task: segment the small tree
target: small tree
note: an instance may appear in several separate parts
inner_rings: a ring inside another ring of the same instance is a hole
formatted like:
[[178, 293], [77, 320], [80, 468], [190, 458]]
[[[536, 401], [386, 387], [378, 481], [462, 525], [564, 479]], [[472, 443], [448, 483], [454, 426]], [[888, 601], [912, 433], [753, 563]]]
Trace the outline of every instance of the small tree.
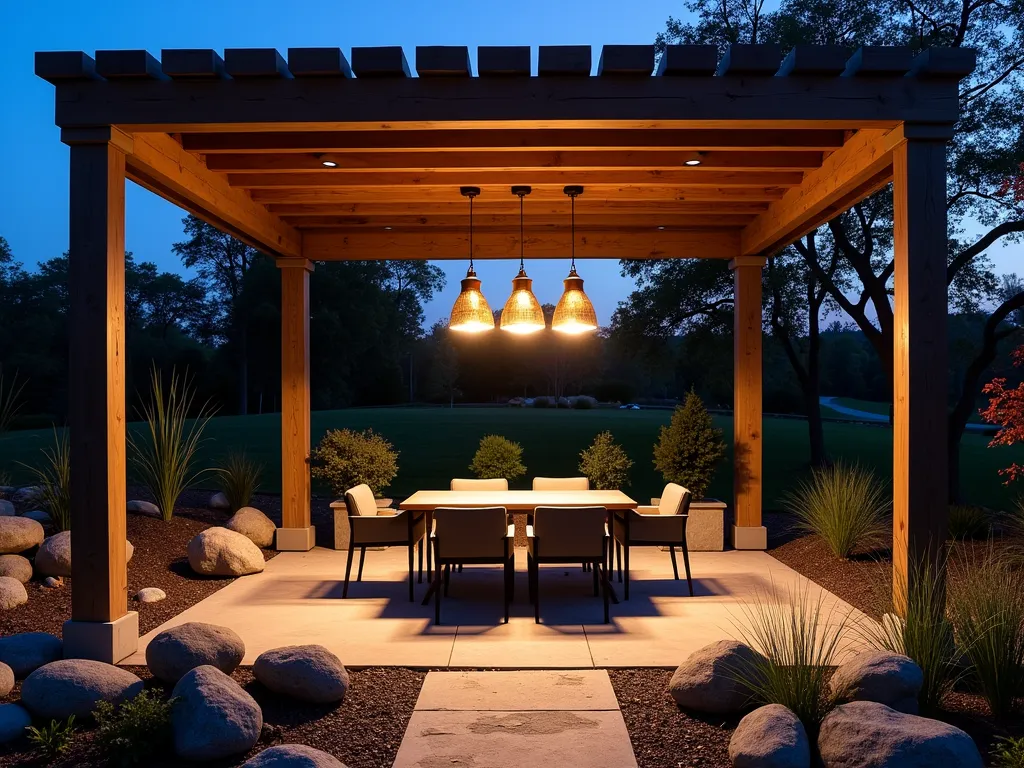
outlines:
[[377, 498], [381, 497], [383, 489], [389, 485], [398, 472], [397, 461], [399, 454], [385, 438], [371, 429], [360, 432], [346, 429], [328, 431], [311, 454], [312, 476], [328, 483], [336, 496], [341, 497], [349, 489], [361, 484], [367, 484]]
[[481, 439], [478, 449], [469, 467], [477, 477], [482, 479], [503, 478], [511, 482], [525, 475], [526, 469], [522, 462], [522, 448], [520, 444], [509, 440], [505, 437], [494, 435], [487, 435]]
[[[1007, 380], [1001, 377], [994, 379], [983, 388], [983, 392], [989, 396], [989, 406], [981, 411], [981, 415], [987, 422], [998, 425], [1000, 428], [989, 444], [992, 447], [1002, 445], [1008, 446], [1024, 442], [1024, 381], [1013, 388], [1006, 388]], [[999, 470], [1000, 474], [1007, 477], [1007, 484], [1024, 476], [1024, 466], [1014, 462], [1009, 467]], [[1014, 365], [1019, 367], [1024, 366], [1024, 345], [1016, 350], [1013, 355]]]
[[615, 443], [611, 431], [604, 431], [596, 436], [592, 444], [580, 453], [581, 461], [579, 467], [580, 472], [588, 478], [594, 489], [601, 490], [610, 490], [622, 488], [628, 483], [629, 469], [634, 465], [620, 444]]
[[698, 500], [703, 498], [715, 471], [725, 454], [725, 447], [721, 430], [713, 426], [711, 417], [698, 395], [691, 389], [683, 405], [677, 406], [673, 413], [670, 424], [661, 428], [658, 440], [654, 448], [654, 465], [667, 482], [679, 483], [691, 491], [694, 499]]

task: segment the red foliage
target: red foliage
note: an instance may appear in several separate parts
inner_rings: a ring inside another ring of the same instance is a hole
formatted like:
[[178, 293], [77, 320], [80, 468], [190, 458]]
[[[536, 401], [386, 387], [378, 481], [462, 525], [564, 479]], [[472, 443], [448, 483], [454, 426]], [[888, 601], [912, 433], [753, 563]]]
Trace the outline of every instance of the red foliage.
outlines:
[[[1024, 442], [1024, 382], [1007, 390], [1005, 378], [996, 378], [983, 387], [983, 393], [990, 396], [989, 406], [979, 413], [985, 421], [1001, 427], [990, 443], [990, 447], [1002, 445], [1008, 446]], [[1024, 466], [1014, 463], [1007, 468], [1000, 470], [1000, 474], [1007, 477], [1007, 484], [1015, 480], [1024, 478]], [[1013, 353], [1014, 366], [1024, 366], [1024, 345]]]
[[1011, 196], [1014, 202], [1024, 202], [1024, 162], [1019, 165], [1020, 174], [1005, 179], [995, 194], [998, 197]]

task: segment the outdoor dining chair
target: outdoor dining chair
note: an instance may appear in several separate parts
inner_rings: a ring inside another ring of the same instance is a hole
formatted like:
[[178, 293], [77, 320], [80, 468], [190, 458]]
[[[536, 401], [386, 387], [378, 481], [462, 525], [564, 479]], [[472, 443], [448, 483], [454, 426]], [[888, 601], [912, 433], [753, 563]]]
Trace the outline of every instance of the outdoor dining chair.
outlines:
[[504, 569], [504, 622], [508, 624], [510, 604], [513, 598], [514, 586], [514, 529], [504, 507], [485, 508], [439, 508], [434, 510], [434, 529], [431, 535], [434, 560], [434, 582], [435, 624], [441, 624], [441, 605], [442, 591], [447, 597], [451, 569], [453, 565], [474, 564], [502, 565]]
[[630, 548], [637, 546], [668, 546], [675, 580], [680, 579], [674, 548], [678, 546], [682, 551], [689, 594], [693, 597], [693, 590], [686, 538], [686, 527], [691, 499], [690, 491], [676, 483], [670, 483], [664, 487], [659, 506], [638, 506], [636, 510], [614, 511], [612, 523], [612, 533], [618, 565], [619, 582], [623, 582], [623, 564], [625, 571], [624, 598], [628, 600], [630, 587]]
[[[534, 491], [562, 490], [575, 491], [590, 491], [590, 483], [588, 477], [534, 477], [532, 487]], [[527, 524], [532, 524], [533, 514], [527, 516]], [[590, 566], [584, 562], [583, 567], [586, 572]]]
[[451, 480], [450, 490], [455, 491], [508, 491], [508, 482], [506, 478], [480, 479], [456, 478]]
[[378, 510], [372, 490], [364, 483], [346, 491], [345, 496], [351, 532], [342, 598], [347, 596], [355, 548], [360, 548], [360, 559], [357, 580], [361, 582], [367, 547], [392, 546], [408, 546], [409, 588], [409, 600], [414, 601], [414, 548], [419, 544], [418, 570], [420, 582], [422, 581], [423, 563], [423, 550], [426, 531], [425, 516], [422, 512], [403, 510]]
[[593, 568], [594, 596], [598, 595], [599, 585], [604, 597], [604, 623], [609, 623], [609, 597], [610, 587], [607, 569], [609, 539], [606, 520], [608, 511], [603, 507], [539, 507], [535, 510], [534, 524], [527, 527], [528, 568], [530, 596], [535, 608], [535, 622], [540, 624], [539, 564], [587, 563]]

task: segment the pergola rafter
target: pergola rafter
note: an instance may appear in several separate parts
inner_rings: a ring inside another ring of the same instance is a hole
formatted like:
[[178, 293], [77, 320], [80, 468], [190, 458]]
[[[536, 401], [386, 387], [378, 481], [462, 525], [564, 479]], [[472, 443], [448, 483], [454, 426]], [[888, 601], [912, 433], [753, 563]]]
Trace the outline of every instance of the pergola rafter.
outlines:
[[594, 76], [587, 46], [541, 46], [534, 71], [528, 47], [480, 47], [474, 65], [467, 47], [417, 47], [412, 68], [400, 47], [353, 48], [350, 62], [339, 48], [260, 49], [164, 50], [159, 61], [145, 51], [37, 53], [36, 73], [56, 86], [56, 121], [71, 149], [71, 234], [73, 379], [71, 416], [75, 498], [76, 556], [75, 604], [68, 630], [72, 651], [114, 660], [134, 639], [123, 592], [124, 562], [111, 554], [123, 537], [124, 446], [123, 187], [127, 177], [276, 258], [282, 268], [283, 517], [278, 546], [305, 550], [314, 543], [309, 514], [309, 276], [313, 261], [343, 259], [464, 259], [469, 251], [462, 185], [478, 186], [474, 258], [506, 258], [519, 252], [518, 202], [509, 192], [514, 183], [535, 188], [525, 208], [527, 254], [536, 258], [566, 257], [569, 203], [561, 187], [580, 183], [575, 248], [577, 258], [713, 258], [729, 260], [735, 282], [734, 546], [763, 549], [767, 538], [761, 519], [761, 272], [765, 258], [888, 183], [895, 180], [897, 356], [894, 543], [897, 576], [907, 578], [909, 558], [934, 549], [945, 529], [945, 321], [945, 273], [944, 146], [958, 117], [958, 81], [974, 67], [968, 50], [867, 47], [852, 53], [833, 46], [798, 46], [785, 56], [773, 45], [735, 45], [720, 60], [713, 46], [669, 46], [655, 66], [654, 47], [604, 46]]

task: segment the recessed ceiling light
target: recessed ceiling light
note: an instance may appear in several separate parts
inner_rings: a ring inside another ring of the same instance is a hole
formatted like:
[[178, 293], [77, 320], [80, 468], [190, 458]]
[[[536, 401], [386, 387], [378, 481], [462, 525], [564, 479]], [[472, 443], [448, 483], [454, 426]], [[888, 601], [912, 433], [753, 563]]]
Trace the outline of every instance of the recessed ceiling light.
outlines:
[[389, 231], [393, 230], [391, 226], [386, 226], [385, 225], [384, 230]]
[[659, 230], [664, 230], [667, 228], [663, 225], [660, 225], [656, 228]]
[[703, 153], [699, 152], [691, 152], [683, 159], [683, 164], [690, 167], [693, 167], [701, 165], [703, 160]]
[[317, 154], [316, 157], [324, 167], [333, 168], [337, 167], [338, 165], [337, 161], [324, 154]]

